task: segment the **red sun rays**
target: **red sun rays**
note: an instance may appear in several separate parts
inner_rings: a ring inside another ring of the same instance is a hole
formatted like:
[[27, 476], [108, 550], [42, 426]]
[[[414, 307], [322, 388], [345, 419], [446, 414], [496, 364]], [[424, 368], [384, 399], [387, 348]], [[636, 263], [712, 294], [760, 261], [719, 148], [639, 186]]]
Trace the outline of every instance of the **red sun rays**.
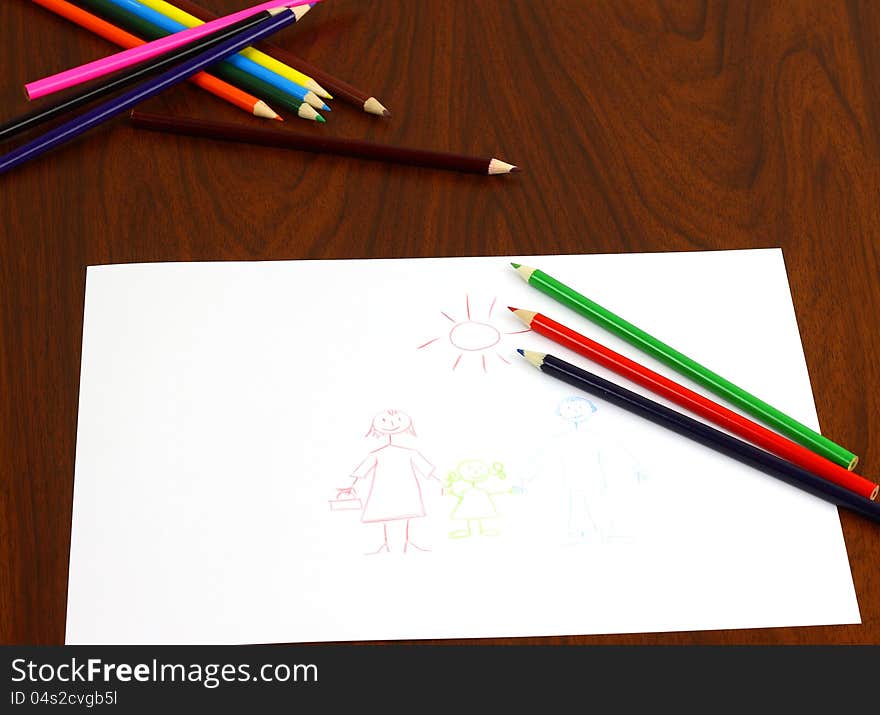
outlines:
[[[474, 317], [476, 313], [472, 308], [470, 297], [465, 294], [465, 317], [462, 321], [441, 310], [441, 314], [453, 325], [446, 333], [449, 342], [457, 352], [451, 370], [456, 370], [462, 362], [463, 357], [468, 353], [479, 355], [482, 372], [488, 372], [487, 355], [493, 355], [506, 364], [511, 364], [496, 348], [503, 336], [529, 332], [528, 329], [503, 333], [491, 323], [492, 316], [497, 300], [493, 298], [484, 319]], [[444, 336], [440, 335], [429, 340], [418, 346], [417, 349], [422, 349], [439, 341]]]

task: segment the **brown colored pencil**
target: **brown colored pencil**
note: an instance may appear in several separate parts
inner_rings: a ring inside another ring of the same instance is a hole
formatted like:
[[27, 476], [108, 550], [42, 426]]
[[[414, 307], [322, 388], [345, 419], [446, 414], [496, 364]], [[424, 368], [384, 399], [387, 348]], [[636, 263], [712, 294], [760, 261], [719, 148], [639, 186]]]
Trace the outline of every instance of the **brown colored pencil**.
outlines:
[[434, 168], [487, 175], [506, 174], [519, 169], [515, 166], [495, 158], [483, 158], [418, 149], [370, 143], [361, 141], [295, 133], [286, 131], [271, 131], [232, 123], [182, 118], [146, 112], [132, 111], [130, 116], [133, 124], [138, 127], [177, 134], [321, 153], [333, 154]]
[[[355, 105], [367, 112], [380, 116], [390, 117], [391, 113], [375, 98], [319, 68], [271, 43], [265, 42], [259, 44], [258, 48], [282, 62], [309, 76], [334, 95], [334, 97]], [[216, 19], [217, 15], [188, 0], [168, 0], [174, 5], [186, 13], [205, 21]]]

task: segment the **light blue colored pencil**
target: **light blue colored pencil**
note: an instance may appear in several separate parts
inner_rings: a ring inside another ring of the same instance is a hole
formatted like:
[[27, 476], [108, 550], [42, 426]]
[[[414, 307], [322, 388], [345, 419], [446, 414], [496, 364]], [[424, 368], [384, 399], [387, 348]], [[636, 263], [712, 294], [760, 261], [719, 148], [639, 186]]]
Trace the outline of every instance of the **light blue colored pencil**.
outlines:
[[[281, 91], [302, 101], [317, 109], [330, 110], [328, 106], [312, 91], [276, 73], [240, 54], [236, 54], [227, 58], [227, 62], [250, 75], [272, 85]], [[109, 0], [109, 2], [151, 24], [156, 26], [169, 33], [175, 33], [188, 29], [185, 25], [171, 18], [136, 0]]]

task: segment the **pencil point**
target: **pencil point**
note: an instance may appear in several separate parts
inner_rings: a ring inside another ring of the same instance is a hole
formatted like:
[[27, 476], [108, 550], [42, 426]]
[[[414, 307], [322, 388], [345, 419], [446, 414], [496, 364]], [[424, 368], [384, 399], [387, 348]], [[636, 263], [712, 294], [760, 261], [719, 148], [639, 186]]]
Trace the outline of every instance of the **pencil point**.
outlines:
[[313, 79], [309, 78], [305, 83], [306, 88], [316, 93], [320, 98], [325, 99], [333, 99], [332, 95], [328, 92], [319, 84]]
[[253, 110], [253, 114], [258, 117], [269, 119], [274, 119], [278, 118], [277, 113], [267, 104], [264, 101], [260, 100], [254, 104]]
[[297, 22], [310, 10], [312, 6], [308, 4], [295, 7], [288, 9], [295, 14]]
[[301, 118], [309, 120], [323, 122], [324, 120], [318, 112], [309, 104], [304, 103], [299, 106], [297, 115]]
[[316, 122], [321, 123], [326, 123], [326, 121], [324, 117], [320, 115], [318, 115], [315, 119]]
[[321, 109], [326, 110], [330, 108], [313, 92], [310, 90], [305, 93], [303, 101], [311, 106], [316, 109]]
[[537, 269], [526, 266], [518, 264], [511, 264], [525, 281], [528, 283], [532, 275]]
[[277, 121], [283, 122], [285, 120], [280, 115], [276, 115], [276, 116], [274, 119]]
[[492, 158], [489, 163], [487, 173], [490, 175], [505, 174], [510, 173], [517, 168], [513, 165], [495, 158]]
[[546, 354], [538, 352], [518, 350], [518, 352], [535, 367], [540, 369], [543, 365]]
[[376, 99], [374, 97], [370, 97], [364, 102], [363, 107], [364, 111], [380, 116], [390, 116], [390, 112]]
[[510, 311], [515, 313], [517, 309], [513, 307], [509, 306], [507, 306]]
[[530, 328], [532, 322], [537, 314], [536, 312], [522, 309], [509, 308], [520, 321], [525, 325]]

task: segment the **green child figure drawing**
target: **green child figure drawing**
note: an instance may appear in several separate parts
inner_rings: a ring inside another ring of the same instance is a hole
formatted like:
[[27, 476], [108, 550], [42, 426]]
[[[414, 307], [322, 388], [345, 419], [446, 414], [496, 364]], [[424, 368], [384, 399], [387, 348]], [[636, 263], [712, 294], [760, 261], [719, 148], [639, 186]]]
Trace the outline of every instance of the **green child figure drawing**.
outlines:
[[457, 501], [451, 513], [451, 519], [465, 522], [464, 527], [450, 532], [449, 537], [457, 539], [473, 536], [475, 526], [481, 536], [498, 535], [499, 530], [486, 527], [483, 520], [499, 516], [493, 497], [502, 494], [514, 493], [511, 488], [493, 490], [492, 485], [498, 482], [487, 483], [492, 478], [503, 481], [507, 478], [502, 463], [495, 463], [490, 466], [482, 460], [465, 460], [460, 463], [455, 470], [449, 473], [446, 482], [446, 493], [455, 497]]

